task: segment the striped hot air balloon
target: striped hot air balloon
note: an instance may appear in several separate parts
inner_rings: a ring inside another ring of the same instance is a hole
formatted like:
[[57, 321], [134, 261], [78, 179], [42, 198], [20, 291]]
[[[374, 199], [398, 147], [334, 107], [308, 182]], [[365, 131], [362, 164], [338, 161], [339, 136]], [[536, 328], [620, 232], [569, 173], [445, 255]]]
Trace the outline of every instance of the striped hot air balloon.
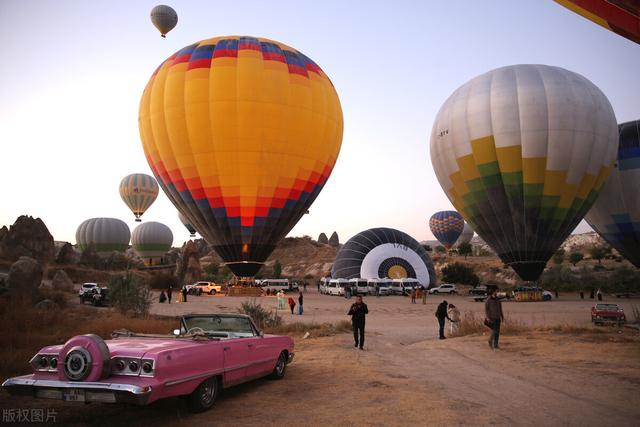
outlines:
[[106, 258], [110, 256], [113, 251], [125, 251], [128, 247], [131, 234], [129, 228], [125, 222], [115, 218], [92, 218], [86, 220], [79, 225], [76, 232], [76, 244], [80, 250], [84, 250], [92, 246], [99, 257]]
[[194, 227], [216, 251], [236, 275], [246, 277], [255, 275], [277, 244], [307, 211], [325, 184], [335, 164], [342, 142], [343, 118], [337, 93], [330, 80], [317, 64], [297, 50], [278, 42], [260, 38], [231, 36], [208, 39], [187, 46], [166, 59], [153, 74], [143, 93], [140, 106], [139, 127], [146, 158], [161, 187], [178, 210], [187, 216]]
[[154, 178], [145, 174], [138, 173], [129, 175], [123, 178], [119, 187], [120, 196], [125, 203], [131, 210], [135, 216], [135, 222], [141, 222], [140, 218], [144, 213], [157, 198], [159, 191], [158, 184]]
[[173, 242], [173, 235], [169, 227], [161, 223], [151, 221], [137, 226], [133, 231], [131, 237], [132, 246], [134, 250], [143, 260], [146, 265], [153, 265], [158, 264], [170, 249]]
[[455, 211], [440, 211], [433, 214], [429, 221], [429, 226], [431, 231], [436, 238], [446, 249], [450, 249], [456, 241], [464, 229], [464, 221], [461, 215]]

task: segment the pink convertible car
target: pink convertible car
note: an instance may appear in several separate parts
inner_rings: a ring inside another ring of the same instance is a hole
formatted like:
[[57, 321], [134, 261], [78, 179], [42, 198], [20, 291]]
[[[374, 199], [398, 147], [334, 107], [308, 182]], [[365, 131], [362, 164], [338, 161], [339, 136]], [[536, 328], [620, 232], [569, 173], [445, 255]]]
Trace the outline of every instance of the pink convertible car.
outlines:
[[263, 334], [248, 316], [236, 314], [185, 315], [180, 321], [180, 328], [171, 336], [136, 334], [126, 331], [116, 332], [111, 340], [104, 341], [96, 335], [84, 335], [73, 337], [62, 345], [44, 347], [30, 360], [34, 374], [6, 379], [2, 386], [11, 394], [69, 401], [148, 404], [159, 399], [176, 396], [187, 396], [190, 408], [197, 412], [209, 409], [215, 401], [221, 389], [264, 376], [280, 379], [285, 375], [286, 366], [294, 358], [293, 341], [289, 337]]

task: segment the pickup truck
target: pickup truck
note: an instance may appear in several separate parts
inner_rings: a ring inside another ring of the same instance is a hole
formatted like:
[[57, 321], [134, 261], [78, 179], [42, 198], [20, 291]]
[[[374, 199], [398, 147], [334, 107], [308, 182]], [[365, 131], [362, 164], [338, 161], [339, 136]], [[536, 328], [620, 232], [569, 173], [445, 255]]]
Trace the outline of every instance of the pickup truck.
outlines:
[[201, 281], [194, 283], [190, 288], [186, 290], [189, 292], [191, 288], [192, 289], [198, 288], [202, 293], [206, 293], [210, 295], [215, 295], [218, 293], [223, 293], [223, 289], [222, 285], [219, 285], [213, 282]]

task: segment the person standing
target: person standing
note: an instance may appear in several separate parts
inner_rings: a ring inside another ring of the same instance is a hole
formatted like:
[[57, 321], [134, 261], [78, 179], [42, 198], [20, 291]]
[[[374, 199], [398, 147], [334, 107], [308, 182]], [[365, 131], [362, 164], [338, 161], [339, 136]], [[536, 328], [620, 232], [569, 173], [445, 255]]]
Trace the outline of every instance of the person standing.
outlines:
[[293, 298], [291, 297], [288, 298], [288, 303], [290, 308], [291, 314], [292, 316], [294, 313], [294, 309], [296, 304]]
[[306, 294], [307, 291], [307, 281], [304, 281], [303, 284], [303, 289]]
[[499, 350], [499, 341], [500, 327], [501, 323], [504, 319], [501, 303], [497, 296], [497, 288], [492, 288], [490, 296], [485, 303], [485, 310], [486, 324], [491, 328], [492, 332], [488, 342], [490, 347], [495, 350]]
[[376, 297], [379, 297], [380, 295], [380, 285], [377, 283], [375, 283], [375, 291]]
[[183, 286], [182, 291], [183, 302], [187, 303], [187, 291], [186, 286]]
[[365, 318], [368, 313], [368, 307], [363, 301], [362, 296], [357, 296], [356, 301], [350, 308], [347, 314], [351, 316], [355, 345], [354, 347], [364, 350], [365, 332]]
[[411, 300], [411, 304], [416, 304], [416, 290], [415, 288], [411, 288], [410, 292]]
[[590, 293], [590, 299], [594, 299], [595, 293], [594, 294], [594, 290], [595, 289], [591, 288]]
[[351, 299], [351, 288], [349, 284], [346, 284], [344, 288], [345, 296], [346, 299]]
[[448, 304], [446, 300], [438, 305], [435, 316], [437, 317], [439, 325], [439, 339], [445, 339], [444, 331], [445, 323], [445, 319], [449, 319], [447, 311]]
[[597, 299], [598, 301], [602, 301], [602, 292], [600, 288], [599, 287], [596, 293], [597, 297]]
[[298, 301], [298, 314], [301, 315], [303, 314], [303, 293], [301, 292], [299, 292]]
[[422, 304], [426, 304], [427, 294], [427, 288], [424, 286], [422, 286]]
[[171, 304], [172, 294], [172, 288], [170, 285], [167, 290], [167, 293], [168, 303]]
[[282, 310], [286, 308], [285, 307], [284, 292], [281, 290], [277, 292], [277, 298], [278, 310]]
[[580, 290], [580, 294], [579, 292], [581, 300], [584, 300], [584, 291], [582, 290]]
[[450, 334], [453, 335], [459, 328], [460, 316], [460, 312], [459, 310], [454, 304], [450, 304], [447, 313], [450, 320]]

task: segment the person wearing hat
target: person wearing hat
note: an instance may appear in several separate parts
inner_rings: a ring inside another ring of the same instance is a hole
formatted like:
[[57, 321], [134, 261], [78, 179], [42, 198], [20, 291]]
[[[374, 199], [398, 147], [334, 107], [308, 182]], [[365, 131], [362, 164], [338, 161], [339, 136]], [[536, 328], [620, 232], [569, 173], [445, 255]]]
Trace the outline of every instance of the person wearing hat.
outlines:
[[460, 317], [460, 312], [458, 308], [453, 304], [449, 304], [448, 311], [447, 309], [448, 316], [450, 320], [450, 334], [452, 335], [457, 331], [459, 327]]

